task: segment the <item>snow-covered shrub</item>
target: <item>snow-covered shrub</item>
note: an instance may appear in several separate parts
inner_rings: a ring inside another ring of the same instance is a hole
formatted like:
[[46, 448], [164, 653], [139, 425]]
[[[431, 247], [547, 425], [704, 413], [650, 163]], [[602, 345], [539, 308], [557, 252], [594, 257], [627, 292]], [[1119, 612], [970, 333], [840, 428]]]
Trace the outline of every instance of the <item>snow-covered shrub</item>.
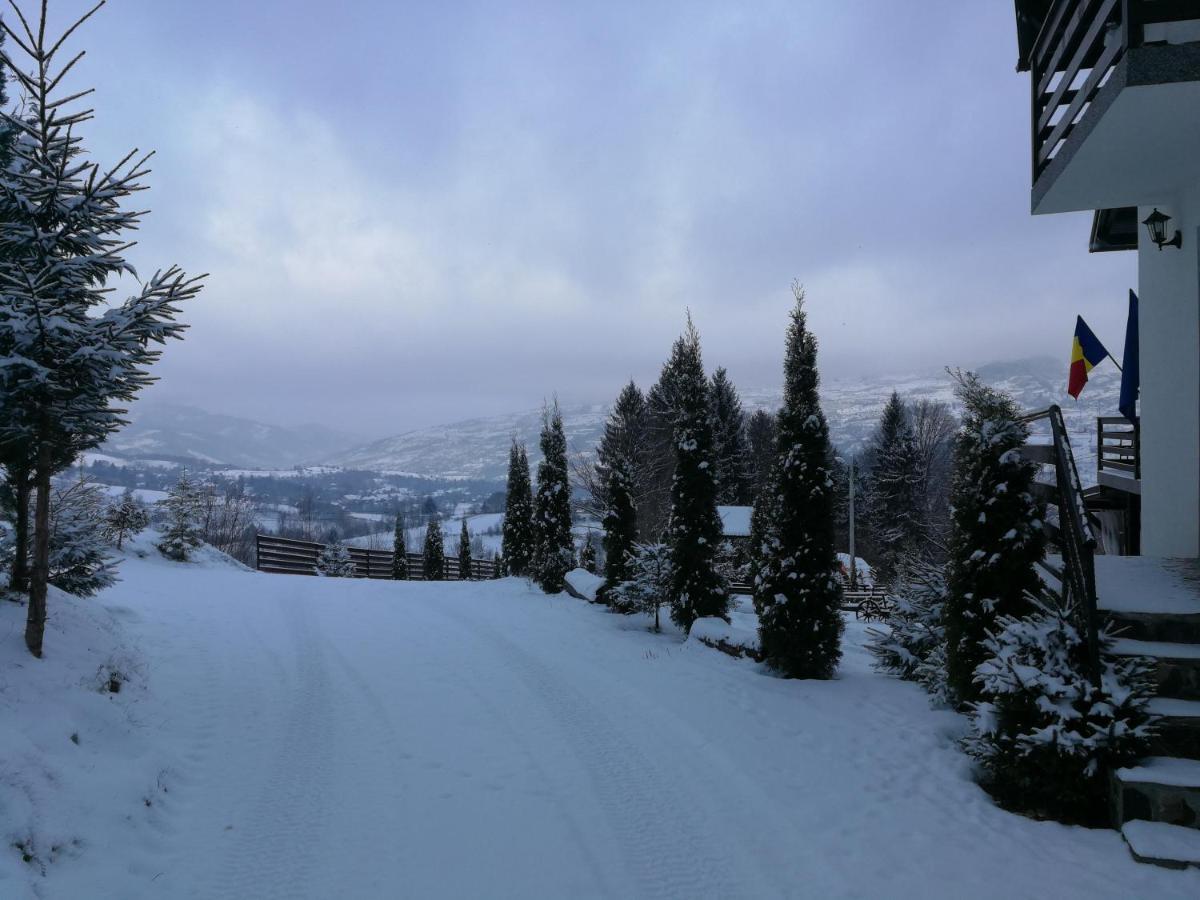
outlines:
[[551, 592], [562, 590], [566, 573], [576, 568], [576, 560], [573, 548], [560, 547], [554, 550], [543, 548], [533, 562], [533, 578], [544, 591]]
[[1028, 599], [1039, 591], [1041, 582], [1034, 566], [1045, 556], [1045, 537], [1041, 520], [1042, 508], [1031, 493], [1036, 466], [1023, 458], [1020, 450], [1030, 434], [1011, 396], [985, 385], [972, 373], [961, 374], [956, 392], [965, 410], [956, 443], [952, 495], [953, 517], [945, 615], [949, 687], [956, 703], [964, 704], [978, 699], [979, 684], [975, 681], [975, 668], [987, 657], [984, 644], [1002, 616], [1027, 616], [1034, 611]]
[[428, 581], [439, 581], [445, 579], [445, 561], [444, 536], [439, 517], [436, 513], [430, 515], [426, 529], [423, 550], [423, 578]]
[[325, 545], [318, 558], [316, 568], [318, 574], [328, 577], [352, 577], [355, 573], [355, 567], [348, 548], [344, 545], [339, 543]]
[[[1071, 613], [1031, 600], [1038, 612], [1025, 618], [1001, 617], [996, 633], [985, 641], [986, 658], [975, 670], [981, 699], [970, 707], [970, 732], [964, 740], [965, 750], [983, 766], [985, 787], [1006, 807], [1067, 821], [1100, 823], [1105, 819], [1108, 772], [1145, 754], [1153, 731], [1147, 705], [1151, 695], [1148, 664], [1139, 658], [1103, 656], [1099, 687], [1087, 678], [1087, 642], [1072, 621]], [[1102, 634], [1102, 647], [1109, 640]]]
[[122, 549], [123, 539], [137, 534], [150, 525], [150, 516], [148, 511], [131, 492], [127, 492], [120, 500], [109, 507], [104, 520], [104, 535], [109, 540], [115, 542], [117, 549]]
[[726, 582], [739, 582], [744, 583], [750, 580], [750, 566], [748, 556], [743, 546], [726, 539], [718, 545], [715, 556], [715, 564], [718, 572]]
[[628, 614], [643, 612], [654, 615], [655, 630], [660, 630], [660, 608], [668, 602], [674, 573], [669, 547], [661, 543], [648, 544], [635, 544], [634, 550], [627, 559], [627, 570], [632, 577], [614, 588], [609, 594], [609, 603], [614, 611]]
[[[921, 680], [918, 674], [936, 655], [944, 661], [945, 630], [942, 620], [946, 591], [945, 577], [942, 568], [916, 557], [905, 557], [898, 565], [892, 591], [889, 592], [890, 611], [882, 621], [888, 630], [871, 628], [868, 649], [874, 656], [876, 669], [906, 680]], [[925, 671], [926, 677], [934, 673]]]
[[166, 519], [162, 537], [157, 546], [164, 557], [177, 561], [186, 561], [193, 550], [202, 544], [200, 521], [201, 501], [199, 490], [185, 472], [181, 474], [178, 481], [170, 490], [167, 497], [158, 504], [165, 513]]
[[78, 480], [65, 487], [56, 487], [51, 494], [50, 517], [50, 568], [49, 583], [66, 592], [78, 596], [91, 596], [115, 582], [115, 560], [108, 555], [108, 547], [104, 534], [106, 499], [99, 486]]
[[591, 533], [589, 530], [580, 549], [578, 567], [592, 574], [597, 574], [597, 556], [596, 547]]

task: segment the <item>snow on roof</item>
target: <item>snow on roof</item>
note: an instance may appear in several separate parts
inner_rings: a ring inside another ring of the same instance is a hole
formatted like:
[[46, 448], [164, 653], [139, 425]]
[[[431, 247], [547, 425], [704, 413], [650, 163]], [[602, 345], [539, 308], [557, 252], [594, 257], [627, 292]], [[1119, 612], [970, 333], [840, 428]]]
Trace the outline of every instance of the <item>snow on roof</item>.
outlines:
[[718, 509], [724, 535], [730, 537], [748, 537], [750, 533], [750, 523], [753, 507], [747, 506], [733, 506], [719, 505]]

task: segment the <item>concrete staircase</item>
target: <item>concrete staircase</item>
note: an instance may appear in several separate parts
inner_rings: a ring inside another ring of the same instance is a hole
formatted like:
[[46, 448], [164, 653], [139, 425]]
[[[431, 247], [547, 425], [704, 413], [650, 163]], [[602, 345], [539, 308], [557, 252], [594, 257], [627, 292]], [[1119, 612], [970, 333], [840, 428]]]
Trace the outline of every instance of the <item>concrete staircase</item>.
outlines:
[[1153, 713], [1162, 717], [1153, 755], [1130, 767], [1117, 770], [1112, 777], [1114, 819], [1136, 860], [1172, 867], [1200, 866], [1200, 599], [1195, 600], [1195, 610], [1177, 595], [1159, 611], [1152, 611], [1153, 598], [1143, 598], [1133, 605], [1144, 608], [1106, 611], [1119, 637], [1111, 651], [1117, 655], [1148, 657], [1155, 665], [1157, 696], [1151, 703]]

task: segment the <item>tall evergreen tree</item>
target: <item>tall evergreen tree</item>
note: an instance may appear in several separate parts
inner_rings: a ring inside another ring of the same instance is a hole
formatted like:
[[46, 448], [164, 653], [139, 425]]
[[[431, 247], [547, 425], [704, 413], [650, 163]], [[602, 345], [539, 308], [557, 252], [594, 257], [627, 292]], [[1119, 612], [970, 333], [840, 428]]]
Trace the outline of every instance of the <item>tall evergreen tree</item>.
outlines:
[[566, 451], [566, 442], [561, 413], [556, 401], [544, 410], [540, 446], [544, 459], [539, 463], [534, 512], [534, 529], [536, 538], [534, 562], [534, 576], [544, 591], [552, 593], [562, 590], [564, 576], [574, 565], [574, 547], [572, 533], [569, 475]]
[[[131, 153], [111, 169], [85, 161], [79, 127], [92, 118], [92, 110], [72, 104], [89, 91], [62, 92], [63, 76], [81, 57], [58, 57], [66, 39], [98, 6], [57, 37], [17, 16], [21, 34], [5, 18], [0, 27], [28, 58], [29, 71], [23, 71], [3, 48], [0, 62], [22, 87], [27, 100], [19, 116], [6, 119], [17, 132], [11, 163], [0, 174], [0, 289], [4, 306], [0, 332], [0, 447], [20, 449], [31, 462], [35, 502], [26, 643], [33, 656], [42, 655], [51, 560], [50, 504], [52, 476], [78, 452], [97, 446], [124, 423], [119, 402], [129, 402], [151, 379], [148, 370], [161, 353], [157, 345], [181, 336], [184, 326], [175, 321], [181, 303], [197, 295], [201, 285], [174, 267], [146, 279], [133, 297], [113, 306], [109, 285], [134, 267], [124, 258], [129, 232], [138, 229], [142, 212], [122, 210], [121, 203], [142, 189], [147, 158]], [[46, 22], [46, 0], [42, 0], [40, 22]]]
[[769, 481], [776, 455], [776, 416], [764, 410], [757, 410], [747, 421], [746, 436], [748, 447], [748, 461], [751, 499], [756, 501]]
[[466, 517], [464, 516], [461, 523], [458, 550], [459, 576], [461, 580], [467, 581], [473, 578], [471, 551], [471, 540]]
[[444, 537], [439, 516], [436, 512], [430, 515], [428, 520], [423, 547], [423, 573], [426, 581], [440, 581], [445, 579], [445, 560]]
[[534, 553], [535, 535], [533, 520], [533, 500], [528, 458], [524, 445], [514, 439], [511, 446], [502, 534], [502, 551], [507, 573], [517, 577], [529, 575]]
[[629, 559], [638, 538], [638, 511], [636, 505], [638, 472], [646, 447], [646, 407], [644, 398], [632, 380], [622, 390], [607, 421], [597, 454], [597, 472], [603, 499], [603, 511], [601, 521], [603, 532], [602, 544], [605, 552], [605, 582], [598, 593], [599, 598], [608, 603], [613, 590], [629, 578]]
[[835, 575], [838, 565], [834, 544], [833, 487], [828, 426], [818, 399], [817, 340], [807, 328], [803, 288], [793, 284], [795, 303], [788, 328], [784, 369], [784, 404], [778, 416], [778, 454], [769, 486], [756, 503], [754, 557], [755, 589], [754, 604], [760, 620], [760, 646], [767, 663], [787, 677], [830, 678], [841, 657], [840, 641], [844, 625], [840, 614], [841, 590]]
[[402, 514], [398, 513], [396, 518], [393, 545], [393, 560], [392, 571], [393, 579], [400, 580], [408, 580], [409, 574], [406, 540], [406, 523], [405, 518]]
[[923, 547], [924, 527], [921, 505], [921, 466], [907, 408], [894, 390], [883, 410], [869, 447], [871, 467], [868, 483], [870, 518], [876, 549], [876, 580], [883, 585], [889, 585], [895, 577], [900, 560]]
[[945, 615], [948, 688], [953, 699], [960, 704], [979, 699], [976, 669], [988, 654], [985, 645], [1001, 617], [1024, 617], [1036, 611], [1030, 597], [1040, 592], [1041, 584], [1035, 567], [1045, 554], [1045, 539], [1041, 524], [1043, 511], [1031, 493], [1037, 466], [1023, 459], [1018, 451], [1030, 434], [1013, 398], [982, 383], [974, 373], [959, 374], [957, 394], [963, 408], [963, 419], [955, 447], [955, 469], [952, 488], [953, 525]]
[[747, 505], [753, 501], [749, 452], [745, 429], [745, 417], [740, 398], [725, 369], [719, 366], [714, 372], [711, 382], [711, 414], [713, 422], [714, 445], [713, 452], [718, 488], [718, 503], [728, 505]]
[[670, 602], [672, 620], [688, 631], [698, 617], [727, 617], [728, 589], [716, 567], [716, 552], [722, 536], [722, 528], [717, 509], [717, 484], [713, 456], [713, 435], [708, 382], [704, 373], [699, 336], [689, 314], [685, 332], [676, 340], [668, 366], [676, 394], [677, 412], [673, 425], [675, 468], [671, 486], [671, 507], [666, 540], [672, 562]]

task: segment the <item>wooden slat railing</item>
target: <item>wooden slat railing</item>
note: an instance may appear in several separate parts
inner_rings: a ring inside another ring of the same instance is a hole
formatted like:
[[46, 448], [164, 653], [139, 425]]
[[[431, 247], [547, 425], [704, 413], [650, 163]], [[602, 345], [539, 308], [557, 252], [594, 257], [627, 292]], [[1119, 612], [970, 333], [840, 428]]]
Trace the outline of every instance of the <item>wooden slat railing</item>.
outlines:
[[1097, 417], [1097, 471], [1114, 471], [1140, 480], [1140, 428], [1123, 417]]
[[1200, 13], [1194, 0], [1056, 0], [1050, 9], [1029, 55], [1028, 64], [1031, 74], [1031, 124], [1033, 179], [1035, 183], [1095, 98], [1107, 76], [1119, 63], [1128, 50], [1142, 45], [1145, 25], [1199, 19]]
[[[1052, 405], [1046, 409], [1025, 416], [1023, 420], [1028, 425], [1042, 420], [1049, 423], [1052, 441], [1055, 482], [1047, 500], [1057, 508], [1057, 525], [1051, 524], [1047, 515], [1045, 525], [1048, 538], [1060, 547], [1063, 561], [1062, 569], [1052, 572], [1061, 584], [1060, 601], [1074, 612], [1080, 630], [1086, 637], [1089, 655], [1089, 675], [1095, 685], [1100, 683], [1100, 655], [1094, 558], [1097, 542], [1083, 499], [1083, 492], [1060, 407]], [[1043, 462], [1042, 445], [1032, 445], [1040, 449], [1026, 456], [1035, 462]]]
[[[259, 571], [278, 574], [315, 575], [318, 558], [326, 545], [322, 543], [258, 534], [256, 538], [256, 566]], [[355, 578], [392, 579], [394, 554], [391, 550], [376, 550], [360, 548], [348, 548], [350, 557], [355, 567]], [[496, 577], [496, 562], [489, 559], [472, 559], [472, 580], [483, 580]], [[423, 555], [410, 553], [406, 555], [410, 580], [425, 580]], [[460, 580], [458, 557], [447, 556], [444, 565], [444, 580]]]

